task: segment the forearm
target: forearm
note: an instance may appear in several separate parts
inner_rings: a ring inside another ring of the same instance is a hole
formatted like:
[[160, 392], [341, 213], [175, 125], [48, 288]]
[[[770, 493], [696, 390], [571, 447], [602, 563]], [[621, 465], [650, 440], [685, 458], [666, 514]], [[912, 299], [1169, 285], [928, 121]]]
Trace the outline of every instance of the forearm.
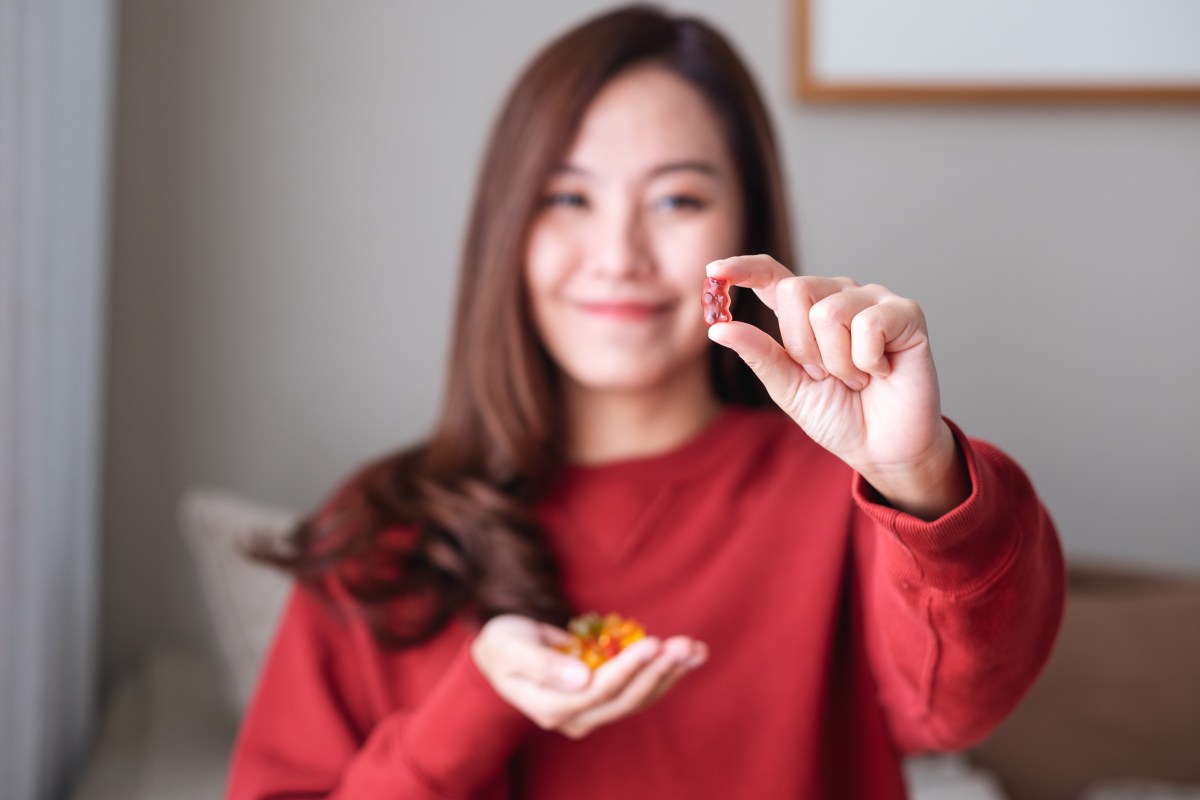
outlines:
[[345, 800], [386, 796], [439, 798], [491, 796], [503, 793], [497, 781], [504, 779], [504, 765], [532, 726], [526, 718], [498, 697], [474, 665], [466, 645], [421, 706], [408, 713], [394, 715], [378, 727], [348, 766], [332, 799]]
[[[409, 696], [390, 712], [365, 696], [365, 686], [389, 679], [387, 673], [369, 674], [385, 657], [378, 650], [355, 657], [357, 640], [303, 590], [294, 593], [254, 698], [243, 722], [233, 759], [227, 796], [232, 800], [299, 797], [349, 800], [384, 796], [444, 800], [449, 797], [504, 797], [506, 763], [531, 726], [527, 719], [496, 695], [470, 659], [469, 641], [450, 630], [436, 646], [446, 656], [423, 660], [396, 688]], [[425, 689], [418, 681], [422, 673], [437, 680]]]
[[867, 595], [868, 645], [896, 741], [906, 750], [961, 748], [979, 740], [1006, 716], [1033, 682], [1049, 654], [1061, 617], [1066, 590], [1061, 549], [1052, 524], [1023, 472], [1001, 452], [980, 443], [967, 443], [963, 455], [969, 466], [971, 489], [967, 501], [930, 523], [879, 504], [871, 488], [860, 482], [856, 489], [861, 506], [873, 523], [858, 536], [861, 578]]

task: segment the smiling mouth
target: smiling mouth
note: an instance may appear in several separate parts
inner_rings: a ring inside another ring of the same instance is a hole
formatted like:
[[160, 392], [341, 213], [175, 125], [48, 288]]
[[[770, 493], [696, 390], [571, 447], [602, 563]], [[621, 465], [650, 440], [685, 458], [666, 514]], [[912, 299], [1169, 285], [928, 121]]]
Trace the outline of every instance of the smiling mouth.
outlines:
[[620, 302], [579, 302], [578, 307], [584, 311], [598, 316], [612, 319], [636, 321], [652, 319], [668, 312], [673, 304], [668, 302], [656, 304], [650, 303]]

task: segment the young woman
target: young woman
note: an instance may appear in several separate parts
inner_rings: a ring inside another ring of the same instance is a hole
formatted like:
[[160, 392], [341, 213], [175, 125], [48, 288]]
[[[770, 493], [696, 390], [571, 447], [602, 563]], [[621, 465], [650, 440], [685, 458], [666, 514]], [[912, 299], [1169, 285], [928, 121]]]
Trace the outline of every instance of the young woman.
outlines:
[[[880, 286], [794, 274], [777, 154], [764, 108], [744, 67], [724, 40], [704, 23], [636, 7], [598, 17], [553, 42], [524, 72], [502, 110], [487, 151], [464, 251], [449, 379], [439, 423], [427, 442], [361, 469], [295, 533], [286, 552], [259, 550], [299, 578], [241, 731], [230, 779], [230, 797], [429, 798], [901, 798], [899, 758], [905, 752], [963, 747], [981, 739], [1016, 704], [1048, 656], [1063, 606], [1063, 564], [1053, 525], [1021, 470], [997, 449], [966, 437], [942, 416], [926, 324], [919, 305]], [[634, 616], [652, 634], [594, 670], [556, 649], [570, 614], [592, 609]], [[707, 275], [735, 285], [733, 320], [706, 327], [699, 302]]]

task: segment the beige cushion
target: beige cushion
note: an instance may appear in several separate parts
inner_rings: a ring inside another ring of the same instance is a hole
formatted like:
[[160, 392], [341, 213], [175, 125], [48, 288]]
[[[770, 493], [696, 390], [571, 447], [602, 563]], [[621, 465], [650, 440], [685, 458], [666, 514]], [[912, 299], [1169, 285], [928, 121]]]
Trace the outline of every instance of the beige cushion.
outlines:
[[239, 714], [244, 710], [255, 686], [260, 665], [270, 644], [291, 585], [290, 577], [274, 569], [249, 561], [238, 549], [257, 535], [282, 536], [296, 523], [298, 514], [220, 491], [195, 489], [186, 493], [181, 502], [181, 531], [195, 559], [205, 600], [215, 629], [216, 638], [226, 667], [226, 693], [234, 710]]
[[1059, 640], [1046, 670], [1014, 714], [972, 755], [972, 760], [998, 775], [1013, 800], [1053, 800], [1079, 797], [1085, 788], [1106, 780], [1140, 778], [1187, 784], [1200, 783], [1200, 580], [1108, 568], [1072, 568], [1067, 608]]

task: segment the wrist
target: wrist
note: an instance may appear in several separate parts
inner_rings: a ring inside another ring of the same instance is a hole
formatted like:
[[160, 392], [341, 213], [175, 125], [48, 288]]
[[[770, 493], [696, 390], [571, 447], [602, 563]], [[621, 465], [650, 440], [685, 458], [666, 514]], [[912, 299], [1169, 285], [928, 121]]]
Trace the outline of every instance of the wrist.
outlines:
[[861, 475], [882, 497], [891, 507], [926, 521], [934, 520], [955, 508], [970, 496], [971, 482], [965, 459], [949, 426], [942, 419], [937, 439], [924, 456], [911, 464], [887, 470], [860, 471]]

